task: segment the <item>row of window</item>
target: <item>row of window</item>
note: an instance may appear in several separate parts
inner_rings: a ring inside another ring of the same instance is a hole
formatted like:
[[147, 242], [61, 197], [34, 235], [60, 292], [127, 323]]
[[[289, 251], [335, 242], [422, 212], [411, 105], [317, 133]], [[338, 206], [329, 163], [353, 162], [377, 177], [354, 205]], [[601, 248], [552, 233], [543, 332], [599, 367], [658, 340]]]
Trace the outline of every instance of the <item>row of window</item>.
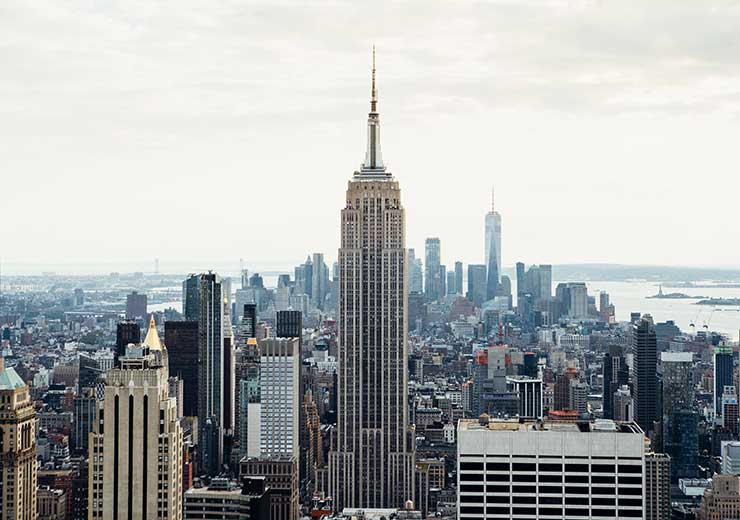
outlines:
[[[581, 474], [492, 474], [485, 475], [483, 474], [472, 474], [466, 473], [461, 475], [460, 480], [467, 482], [497, 482], [506, 483], [510, 482], [519, 483], [517, 482], [532, 483], [536, 482], [543, 483], [576, 483], [614, 485], [617, 481], [617, 477], [613, 475], [595, 475]], [[619, 475], [618, 480], [619, 484], [626, 485], [642, 485], [642, 476], [631, 476]]]
[[[565, 516], [566, 518], [581, 517], [616, 517], [618, 512], [614, 509], [588, 508], [547, 508], [515, 507], [511, 508], [505, 507], [486, 507], [485, 513], [489, 515], [511, 515], [519, 519], [529, 515], [534, 516], [539, 514], [539, 517], [548, 516]], [[641, 518], [643, 513], [641, 509], [620, 509], [618, 513], [619, 518]], [[485, 512], [483, 507], [466, 506], [460, 506], [460, 515], [478, 514], [482, 515]], [[472, 518], [466, 516], [463, 518]]]
[[489, 462], [484, 464], [483, 462], [460, 462], [460, 469], [463, 471], [484, 471], [484, 466], [487, 471], [507, 471], [533, 472], [537, 471], [544, 472], [587, 473], [590, 472], [594, 473], [615, 473], [615, 471], [622, 473], [642, 473], [642, 465], [612, 464], [603, 464], [555, 463], [550, 462], [528, 463]]
[[[461, 495], [460, 500], [461, 504], [503, 504], [524, 505], [528, 504], [537, 505], [562, 505], [589, 506], [595, 507], [604, 506], [617, 506], [617, 501], [615, 497], [591, 497], [590, 502], [588, 497], [558, 496], [512, 496], [502, 495], [486, 496], [479, 494], [475, 495]], [[639, 498], [620, 498], [618, 502], [620, 507], [642, 507], [642, 497]]]

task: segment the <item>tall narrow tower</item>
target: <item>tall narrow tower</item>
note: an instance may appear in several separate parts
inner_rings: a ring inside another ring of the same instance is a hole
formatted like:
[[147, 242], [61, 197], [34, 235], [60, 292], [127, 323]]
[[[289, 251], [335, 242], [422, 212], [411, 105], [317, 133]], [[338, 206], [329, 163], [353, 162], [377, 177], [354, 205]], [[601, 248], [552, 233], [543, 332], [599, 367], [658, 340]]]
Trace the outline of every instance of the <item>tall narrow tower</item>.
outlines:
[[407, 385], [407, 269], [405, 239], [405, 214], [401, 205], [399, 184], [383, 164], [380, 147], [374, 51], [371, 109], [368, 119], [368, 140], [365, 161], [349, 182], [346, 197], [346, 205], [341, 214], [341, 246], [339, 250], [339, 340], [337, 440], [334, 451], [330, 453], [329, 488], [336, 511], [348, 507], [377, 508], [402, 507], [406, 500], [413, 500], [415, 456], [414, 433], [408, 422]]
[[492, 187], [491, 198], [491, 210], [486, 214], [485, 221], [485, 263], [487, 270], [487, 282], [486, 299], [492, 299], [497, 295], [497, 291], [500, 280], [501, 264], [501, 214], [495, 211], [494, 200], [494, 193]]
[[36, 520], [37, 502], [36, 491], [37, 485], [36, 462], [36, 414], [29, 392], [29, 388], [12, 367], [4, 367], [4, 359], [0, 356], [0, 520]]

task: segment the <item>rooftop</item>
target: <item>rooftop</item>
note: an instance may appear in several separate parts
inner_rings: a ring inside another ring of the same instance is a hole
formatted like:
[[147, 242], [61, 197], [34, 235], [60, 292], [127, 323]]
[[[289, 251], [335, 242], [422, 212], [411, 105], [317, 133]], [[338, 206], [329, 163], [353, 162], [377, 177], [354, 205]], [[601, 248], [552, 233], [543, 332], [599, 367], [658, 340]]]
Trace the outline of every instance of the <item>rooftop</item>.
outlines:
[[0, 390], [12, 390], [26, 386], [25, 382], [23, 381], [13, 368], [5, 368], [0, 374]]
[[459, 431], [480, 431], [487, 430], [495, 432], [544, 432], [548, 431], [565, 433], [569, 432], [576, 433], [594, 433], [598, 432], [625, 433], [644, 433], [635, 422], [617, 422], [609, 420], [581, 421], [554, 421], [546, 420], [542, 421], [523, 419], [507, 419], [491, 418], [486, 422], [481, 420], [465, 419], [459, 421]]

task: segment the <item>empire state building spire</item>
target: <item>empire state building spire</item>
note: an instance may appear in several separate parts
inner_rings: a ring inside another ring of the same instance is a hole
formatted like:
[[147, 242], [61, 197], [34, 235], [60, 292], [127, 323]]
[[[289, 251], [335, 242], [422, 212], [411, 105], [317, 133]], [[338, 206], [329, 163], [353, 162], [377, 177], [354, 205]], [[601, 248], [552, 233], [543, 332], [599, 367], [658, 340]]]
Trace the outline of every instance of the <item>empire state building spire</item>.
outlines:
[[375, 48], [373, 45], [372, 72], [371, 103], [371, 110], [368, 116], [368, 126], [367, 147], [365, 160], [361, 168], [360, 175], [385, 175], [385, 167], [383, 163], [380, 145], [380, 131], [379, 114], [377, 110], [376, 66], [375, 63]]

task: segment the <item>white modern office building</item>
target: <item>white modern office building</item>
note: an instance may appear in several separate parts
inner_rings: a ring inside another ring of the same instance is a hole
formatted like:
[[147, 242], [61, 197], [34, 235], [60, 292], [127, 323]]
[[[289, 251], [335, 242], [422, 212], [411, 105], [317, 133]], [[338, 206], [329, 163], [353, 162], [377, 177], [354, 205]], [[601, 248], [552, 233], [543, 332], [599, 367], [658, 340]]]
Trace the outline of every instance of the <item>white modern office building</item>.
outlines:
[[644, 519], [644, 485], [645, 438], [643, 431], [634, 423], [617, 423], [607, 420], [591, 422], [567, 422], [489, 419], [484, 415], [478, 420], [461, 420], [458, 425], [458, 519], [585, 519]]

